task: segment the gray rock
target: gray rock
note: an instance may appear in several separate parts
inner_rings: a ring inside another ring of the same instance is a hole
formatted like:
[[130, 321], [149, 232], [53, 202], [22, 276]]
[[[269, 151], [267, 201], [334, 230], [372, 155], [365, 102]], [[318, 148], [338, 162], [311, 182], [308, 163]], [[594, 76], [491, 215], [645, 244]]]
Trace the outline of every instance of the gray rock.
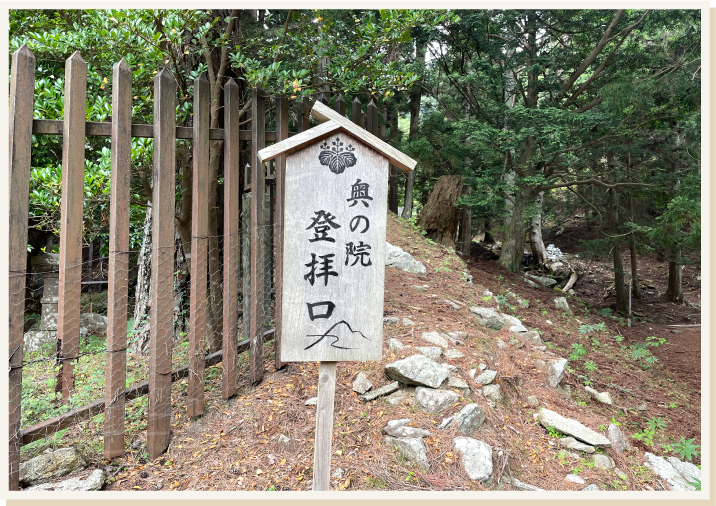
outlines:
[[483, 385], [487, 385], [491, 384], [494, 380], [496, 376], [497, 372], [492, 370], [486, 370], [479, 375], [476, 379], [475, 382]]
[[283, 434], [280, 434], [278, 438], [278, 443], [283, 444], [287, 444], [291, 441], [290, 438], [289, 438]]
[[442, 353], [442, 349], [438, 347], [416, 347], [415, 349], [424, 355], [431, 360], [436, 361], [441, 357]]
[[443, 301], [452, 308], [456, 310], [459, 310], [460, 308], [461, 307], [452, 301], [446, 299], [446, 300]]
[[583, 443], [578, 441], [572, 437], [559, 438], [558, 443], [559, 445], [568, 449], [580, 451], [587, 453], [595, 453], [595, 447]]
[[395, 381], [378, 389], [363, 395], [359, 395], [357, 398], [363, 402], [368, 402], [373, 400], [379, 397], [393, 393], [399, 389], [399, 382]]
[[422, 438], [397, 438], [389, 436], [386, 436], [384, 440], [385, 442], [393, 447], [395, 447], [402, 456], [426, 469], [429, 467], [426, 449], [424, 444]]
[[383, 320], [383, 325], [385, 326], [389, 326], [398, 324], [399, 320], [399, 318], [395, 317], [384, 317]]
[[413, 321], [408, 318], [403, 318], [402, 321], [402, 325], [405, 326], [414, 326], [415, 324]]
[[469, 386], [466, 381], [458, 377], [449, 377], [448, 380], [447, 387], [459, 390], [463, 395], [469, 395], [470, 391]]
[[615, 464], [613, 460], [608, 456], [601, 454], [595, 454], [593, 457], [594, 467], [605, 470], [610, 470], [614, 468]]
[[44, 483], [25, 489], [25, 491], [33, 492], [46, 491], [93, 491], [100, 490], [104, 484], [105, 480], [105, 472], [100, 469], [95, 469], [87, 475], [75, 477], [58, 483]]
[[80, 316], [80, 330], [79, 332], [81, 336], [90, 335], [105, 335], [107, 331], [107, 324], [108, 320], [106, 316], [95, 313], [82, 313]]
[[533, 406], [539, 406], [539, 401], [536, 396], [532, 395], [527, 397], [527, 401], [528, 405]]
[[497, 345], [499, 349], [504, 350], [508, 347], [507, 346], [505, 342], [500, 339], [497, 340]]
[[438, 413], [454, 405], [459, 400], [459, 395], [451, 390], [436, 389], [420, 387], [417, 387], [415, 392], [416, 406], [425, 411], [432, 414]]
[[642, 404], [636, 407], [638, 408], [635, 408], [639, 411], [646, 411], [647, 409], [647, 408], [646, 404]]
[[484, 396], [488, 399], [492, 400], [493, 402], [498, 403], [502, 401], [502, 396], [500, 390], [500, 386], [495, 384], [491, 385], [488, 385], [482, 388], [482, 392]]
[[567, 384], [563, 385], [560, 384], [555, 387], [555, 390], [559, 393], [563, 395], [568, 398], [571, 398], [571, 386]]
[[372, 388], [372, 384], [367, 377], [366, 373], [361, 371], [357, 376], [353, 383], [352, 388], [353, 386], [353, 391], [359, 394], [364, 394]]
[[407, 389], [401, 389], [388, 396], [385, 400], [390, 405], [394, 406], [402, 404], [414, 404], [414, 393], [411, 394]]
[[689, 462], [682, 461], [675, 457], [668, 457], [667, 459], [670, 464], [678, 471], [687, 482], [693, 482], [695, 478], [701, 480], [701, 469], [694, 465]]
[[318, 397], [312, 397], [305, 401], [304, 405], [317, 405], [318, 399]]
[[493, 477], [492, 448], [484, 442], [468, 437], [457, 437], [453, 439], [455, 450], [462, 455], [462, 464], [469, 477], [473, 480], [490, 483]]
[[418, 274], [426, 274], [426, 269], [424, 264], [414, 259], [411, 255], [400, 248], [392, 245], [386, 242], [386, 267], [390, 267], [405, 271]]
[[569, 306], [567, 301], [565, 297], [559, 297], [554, 299], [555, 304], [556, 308], [569, 315], [573, 315], [573, 312]]
[[471, 370], [470, 368], [468, 375], [469, 373], [470, 378], [474, 380], [475, 378], [476, 372], [477, 374], [477, 369], [473, 368]]
[[513, 336], [525, 342], [538, 346], [544, 345], [543, 341], [541, 340], [539, 332], [535, 331], [528, 331], [524, 332], [517, 333]]
[[586, 482], [585, 480], [577, 475], [573, 474], [569, 474], [565, 476], [565, 480], [578, 484], [585, 484]]
[[598, 485], [594, 484], [591, 484], [589, 485], [580, 491], [601, 491], [601, 490]]
[[529, 278], [535, 282], [539, 283], [544, 286], [549, 287], [554, 285], [558, 283], [553, 279], [545, 277], [542, 277], [534, 275], [528, 273], [524, 275]]
[[626, 450], [631, 448], [631, 447], [627, 439], [623, 433], [616, 424], [610, 424], [607, 431], [607, 437], [611, 443], [613, 448], [617, 453], [622, 454]]
[[463, 271], [463, 279], [465, 279], [468, 284], [473, 284], [473, 276], [467, 273], [467, 271]]
[[485, 421], [485, 415], [482, 409], [475, 403], [472, 403], [465, 406], [454, 418], [458, 429], [462, 434], [469, 435], [477, 431]]
[[451, 348], [446, 350], [445, 349], [444, 356], [450, 359], [456, 359], [463, 358], [465, 354], [455, 349]]
[[32, 272], [38, 273], [41, 272], [50, 272], [59, 270], [59, 254], [51, 253], [46, 253], [38, 255], [32, 256], [30, 258]]
[[527, 285], [533, 288], [540, 288], [541, 285], [529, 279], [525, 278], [523, 278], [523, 279]]
[[480, 371], [484, 371], [487, 367], [487, 365], [483, 363], [479, 363], [481, 364], [478, 364], [478, 368]]
[[666, 483], [671, 490], [684, 491], [692, 491], [696, 488], [687, 483], [687, 482], [677, 469], [668, 461], [661, 457], [660, 457], [647, 452], [643, 455], [647, 459], [644, 465], [654, 470], [655, 473], [661, 478], [666, 481]]
[[469, 311], [473, 314], [479, 325], [496, 330], [502, 329], [506, 324], [506, 323], [497, 311], [493, 310], [495, 309], [474, 306], [469, 308]]
[[437, 332], [433, 331], [434, 332], [428, 332], [422, 333], [421, 338], [426, 341], [442, 348], [446, 348], [450, 345], [447, 340]]
[[30, 330], [24, 334], [24, 348], [23, 346], [24, 353], [30, 353], [40, 349], [44, 345], [57, 342], [57, 332], [52, 330], [48, 331], [44, 330]]
[[422, 292], [426, 292], [429, 287], [428, 285], [413, 285], [413, 288], [418, 291]]
[[423, 355], [413, 355], [413, 356], [385, 365], [385, 373], [392, 379], [408, 384], [437, 388], [448, 378], [450, 374], [448, 369], [444, 366], [436, 363]]
[[405, 345], [404, 345], [399, 341], [398, 340], [393, 338], [389, 338], [388, 341], [388, 348], [393, 351], [399, 351], [405, 349], [410, 347]]
[[548, 380], [549, 384], [554, 388], [559, 384], [562, 378], [567, 365], [567, 359], [560, 359], [558, 360], [552, 361], [547, 364], [547, 368]]
[[21, 464], [19, 472], [19, 480], [22, 485], [32, 485], [46, 481], [62, 477], [86, 467], [87, 463], [80, 453], [75, 448], [69, 447], [57, 450], [50, 453], [41, 455]]
[[400, 438], [421, 438], [430, 436], [430, 432], [427, 430], [409, 426], [410, 422], [410, 419], [401, 419], [397, 420], [392, 420], [382, 429], [387, 435]]
[[459, 340], [463, 340], [467, 339], [468, 335], [467, 332], [461, 331], [451, 331], [453, 332], [448, 332], [448, 337], [449, 337], [456, 341]]
[[516, 333], [527, 332], [527, 328], [524, 327], [518, 318], [504, 313], [501, 313], [502, 318], [509, 327], [510, 332]]
[[336, 469], [332, 475], [333, 478], [341, 479], [344, 475], [344, 471], [341, 467], [337, 468]]
[[611, 398], [609, 393], [605, 391], [601, 393], [594, 389], [586, 385], [585, 390], [593, 399], [599, 402], [610, 405], [612, 404]]
[[539, 488], [532, 485], [527, 484], [515, 478], [512, 478], [512, 484], [516, 490], [521, 491], [546, 491], [545, 489]]
[[592, 446], [604, 448], [612, 447], [610, 441], [604, 436], [592, 430], [575, 420], [564, 417], [553, 411], [541, 407], [538, 413], [538, 420], [543, 427], [553, 427], [564, 434], [569, 435]]
[[448, 427], [453, 423], [455, 419], [455, 415], [452, 416], [447, 418], [444, 418], [440, 424], [439, 423], [438, 429], [443, 429]]

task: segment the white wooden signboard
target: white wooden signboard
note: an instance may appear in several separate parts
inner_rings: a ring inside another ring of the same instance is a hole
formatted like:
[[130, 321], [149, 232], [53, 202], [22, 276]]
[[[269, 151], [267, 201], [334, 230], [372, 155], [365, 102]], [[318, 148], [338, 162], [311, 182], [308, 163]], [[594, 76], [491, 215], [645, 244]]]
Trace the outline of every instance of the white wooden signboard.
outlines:
[[388, 159], [346, 132], [338, 132], [319, 140], [288, 156], [286, 162], [284, 213], [283, 330], [281, 356], [283, 362], [308, 361], [353, 361], [380, 360], [382, 355], [385, 249], [387, 201]]

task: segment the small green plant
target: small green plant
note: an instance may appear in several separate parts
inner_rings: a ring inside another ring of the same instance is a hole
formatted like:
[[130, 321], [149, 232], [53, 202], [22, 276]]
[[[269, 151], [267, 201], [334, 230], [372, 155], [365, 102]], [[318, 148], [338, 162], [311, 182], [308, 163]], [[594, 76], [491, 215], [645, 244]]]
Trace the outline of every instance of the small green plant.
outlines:
[[584, 366], [585, 369], [590, 372], [597, 370], [597, 365], [592, 361], [585, 361]]
[[620, 335], [615, 335], [614, 338], [618, 343], [622, 342], [624, 339], [624, 337]]
[[661, 445], [664, 452], [669, 453], [673, 453], [674, 451], [674, 449], [672, 445], [668, 444], [663, 444]]
[[677, 408], [677, 404], [674, 402], [670, 402], [669, 406], [667, 406], [671, 409], [673, 409]]
[[540, 310], [540, 311], [543, 316], [546, 315], [547, 315], [548, 311], [543, 309], [544, 310]]
[[581, 358], [585, 355], [587, 354], [587, 350], [579, 343], [574, 343], [570, 346], [573, 350], [573, 351], [569, 357], [570, 360], [577, 360]]
[[620, 422], [616, 421], [615, 417], [613, 415], [611, 422], [611, 424], [618, 425], [616, 426], [621, 426], [622, 424]]
[[662, 344], [668, 344], [665, 338], [657, 337], [655, 336], [651, 336], [646, 338], [647, 342], [647, 346], [651, 346], [654, 347], [658, 346]]
[[506, 296], [502, 295], [497, 295], [496, 294], [495, 299], [499, 304], [505, 304], [507, 303], [507, 299]]
[[601, 315], [607, 317], [608, 317], [611, 315], [612, 311], [612, 309], [610, 308], [603, 308], [596, 311]]
[[665, 430], [666, 426], [666, 422], [662, 419], [659, 417], [656, 417], [652, 418], [647, 421], [647, 425], [650, 429], [654, 431], [659, 430]]
[[693, 481], [687, 481], [687, 485], [688, 484], [694, 487], [696, 491], [701, 491], [701, 480], [695, 477], [691, 477]]
[[554, 428], [556, 427], [549, 426], [551, 427], [547, 427], [547, 430], [550, 436], [553, 437], [558, 438], [562, 438], [566, 436]]
[[483, 297], [482, 298], [483, 301], [487, 301], [491, 300], [493, 296], [492, 295], [488, 295]]
[[581, 325], [579, 328], [579, 334], [589, 334], [596, 331], [605, 331], [606, 329], [604, 322], [600, 322], [599, 324], [595, 324], [591, 325], [587, 324]]
[[682, 460], [688, 459], [690, 462], [694, 456], [699, 456], [698, 450], [701, 446], [693, 444], [696, 438], [694, 438], [687, 440], [681, 435], [681, 441], [673, 445], [675, 452], [679, 454]]
[[577, 405], [582, 406], [587, 406], [587, 403], [584, 401], [576, 401]]
[[414, 478], [415, 474], [414, 471], [409, 471], [407, 476], [405, 479], [406, 482], [410, 481]]
[[639, 441], [645, 442], [643, 443], [648, 446], [653, 446], [653, 439], [655, 435], [655, 430], [644, 429], [644, 432], [637, 432], [631, 436]]

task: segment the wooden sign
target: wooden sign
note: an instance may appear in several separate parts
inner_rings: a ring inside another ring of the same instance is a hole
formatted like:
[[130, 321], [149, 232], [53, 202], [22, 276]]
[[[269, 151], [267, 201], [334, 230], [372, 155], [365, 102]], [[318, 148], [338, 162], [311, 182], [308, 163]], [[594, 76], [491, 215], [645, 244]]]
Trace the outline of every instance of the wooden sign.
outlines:
[[259, 162], [265, 162], [280, 155], [286, 155], [283, 233], [282, 326], [280, 362], [320, 361], [315, 445], [313, 490], [329, 490], [330, 465], [336, 370], [337, 361], [381, 360], [383, 344], [383, 316], [388, 176], [390, 163], [410, 172], [415, 165], [414, 161], [317, 101], [311, 113], [324, 123], [258, 152]]

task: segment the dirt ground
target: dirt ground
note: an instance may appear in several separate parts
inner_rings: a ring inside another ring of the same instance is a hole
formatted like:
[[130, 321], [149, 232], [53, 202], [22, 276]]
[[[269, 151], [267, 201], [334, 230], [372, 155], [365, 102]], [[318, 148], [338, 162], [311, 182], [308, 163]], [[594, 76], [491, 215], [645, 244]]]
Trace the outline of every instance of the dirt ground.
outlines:
[[[331, 480], [335, 490], [512, 490], [501, 478], [506, 475], [547, 490], [579, 490], [585, 486], [565, 481], [564, 476], [573, 472], [606, 490], [664, 490], [664, 484], [642, 463], [645, 450], [662, 456], [676, 455], [663, 447], [685, 438], [700, 444], [700, 328], [670, 329], [666, 325], [700, 322], [699, 308], [668, 305], [656, 293], [665, 291], [667, 271], [654, 259], [640, 259], [641, 274], [653, 284], [655, 292], [634, 304], [642, 315], [629, 328], [619, 316], [598, 313], [615, 302], [602, 296], [609, 283], [608, 264], [593, 262], [593, 275], [577, 282], [575, 297], [567, 297], [575, 316], [564, 315], [554, 304], [555, 290], [529, 288], [519, 275], [504, 270], [477, 246], [465, 261], [443, 247], [427, 242], [410, 224], [389, 215], [387, 240], [423, 261], [429, 273], [420, 276], [386, 268], [385, 316], [397, 316], [400, 323], [384, 327], [384, 357], [379, 363], [338, 363], [331, 470], [343, 470]], [[126, 435], [127, 454], [110, 462], [103, 460], [99, 446], [86, 445], [88, 435], [101, 443], [102, 419], [89, 420], [72, 429], [64, 440], [80, 443], [95, 467], [104, 468], [110, 477], [106, 490], [311, 490], [316, 407], [304, 403], [316, 395], [318, 370], [316, 363], [293, 363], [276, 372], [273, 366], [273, 344], [265, 345], [266, 377], [258, 386], [249, 385], [247, 357], [242, 355], [239, 362], [239, 393], [229, 400], [220, 399], [221, 365], [207, 369], [207, 407], [203, 417], [188, 418], [185, 403], [186, 379], [173, 385], [172, 438], [165, 456], [147, 462], [144, 429]], [[393, 407], [382, 399], [361, 403], [351, 386], [356, 375], [364, 370], [375, 389], [389, 383], [383, 366], [415, 351], [389, 351], [387, 340], [394, 337], [406, 345], [423, 346], [422, 331], [467, 331], [462, 358], [442, 360], [456, 367], [456, 373], [473, 386], [453, 407], [435, 416], [418, 410], [408, 401]], [[630, 479], [626, 484], [612, 473], [588, 466], [590, 456], [574, 460], [559, 449], [554, 438], [534, 420], [536, 409], [525, 402], [528, 396], [536, 395], [542, 405], [600, 432], [613, 421], [620, 423], [633, 448], [623, 454], [607, 452]], [[459, 435], [454, 427], [438, 431], [437, 424], [471, 402], [479, 403], [487, 418], [476, 437], [493, 447], [494, 481], [490, 486], [473, 481], [466, 475], [451, 440]], [[470, 306], [496, 307], [496, 297], [486, 299], [485, 290], [507, 298], [499, 309], [515, 314], [529, 330], [538, 329], [549, 350], [543, 351], [510, 340], [509, 330], [494, 331], [479, 326], [469, 311]], [[426, 470], [403, 460], [384, 440], [382, 429], [390, 419], [410, 418], [411, 425], [432, 431], [424, 441], [431, 464]], [[571, 396], [562, 395], [546, 384], [546, 376], [533, 365], [536, 359], [570, 355], [573, 343], [582, 343], [596, 369], [586, 369], [585, 360], [572, 360], [562, 383], [571, 386]], [[504, 400], [492, 408], [470, 380], [469, 371], [481, 363], [496, 371]], [[629, 348], [653, 335], [667, 341], [650, 349], [659, 361], [651, 366], [628, 359]], [[657, 416], [666, 424], [649, 446], [631, 437]], [[592, 401], [583, 390], [585, 382], [612, 395], [612, 407]], [[699, 290], [698, 267], [688, 267], [684, 273], [684, 291]], [[529, 308], [511, 307], [508, 290], [529, 301]], [[579, 333], [584, 326], [602, 324], [605, 329]], [[701, 300], [692, 291], [686, 297], [697, 304]], [[569, 246], [546, 239], [570, 254]], [[463, 270], [473, 276], [473, 284], [466, 283]], [[410, 318], [415, 325], [402, 325], [402, 318]]]

